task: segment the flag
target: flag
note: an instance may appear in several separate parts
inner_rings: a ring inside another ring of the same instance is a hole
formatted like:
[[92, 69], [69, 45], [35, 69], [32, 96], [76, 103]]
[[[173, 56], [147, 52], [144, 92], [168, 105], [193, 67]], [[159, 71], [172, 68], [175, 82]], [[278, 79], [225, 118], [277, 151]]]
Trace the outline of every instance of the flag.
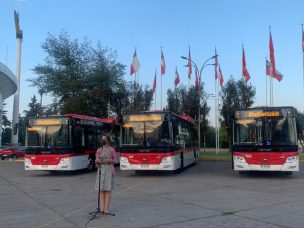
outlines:
[[248, 71], [246, 66], [246, 62], [244, 48], [242, 48], [242, 75], [245, 81], [246, 84], [249, 79], [250, 79], [250, 75]]
[[156, 71], [155, 74], [153, 85], [152, 91], [154, 95], [156, 88]]
[[180, 82], [180, 78], [177, 70], [176, 68], [175, 75], [175, 79], [174, 82], [176, 88], [177, 86]]
[[130, 74], [131, 76], [139, 70], [140, 66], [140, 65], [139, 61], [137, 57], [136, 50], [135, 51], [133, 57], [133, 58], [130, 69]]
[[199, 78], [198, 71], [196, 71], [196, 75], [195, 84], [196, 89], [199, 90], [199, 86], [200, 82], [199, 84]]
[[274, 48], [272, 38], [271, 31], [270, 33], [269, 43], [270, 57], [270, 61], [272, 69], [272, 72], [275, 72], [276, 67], [275, 66], [275, 61], [274, 52]]
[[221, 71], [220, 64], [219, 67], [219, 73], [218, 77], [219, 79], [220, 85], [222, 88], [224, 80], [223, 75]]
[[277, 70], [273, 71], [273, 67], [272, 67], [270, 62], [266, 59], [266, 75], [270, 76], [278, 80], [279, 81], [281, 81], [283, 79], [283, 75]]
[[190, 52], [190, 47], [189, 45], [189, 49], [188, 62], [188, 78], [190, 79], [191, 78], [192, 70], [192, 64]]
[[164, 56], [161, 48], [161, 75], [164, 75], [166, 72], [166, 65], [164, 57]]
[[215, 47], [215, 60], [214, 64], [215, 68], [215, 80], [219, 79], [218, 78], [218, 70], [217, 69], [218, 65], [218, 61], [216, 49]]
[[271, 63], [266, 59], [266, 75], [271, 76], [272, 75], [271, 71], [272, 71], [271, 67]]

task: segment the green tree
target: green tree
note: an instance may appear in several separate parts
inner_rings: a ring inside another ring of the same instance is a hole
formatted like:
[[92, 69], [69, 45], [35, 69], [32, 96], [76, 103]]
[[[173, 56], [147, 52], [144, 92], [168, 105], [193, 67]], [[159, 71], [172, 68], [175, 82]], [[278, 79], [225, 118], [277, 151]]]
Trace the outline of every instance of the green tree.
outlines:
[[223, 144], [228, 144], [231, 139], [231, 125], [230, 121], [234, 110], [244, 108], [249, 108], [254, 103], [254, 99], [256, 92], [255, 88], [250, 84], [245, 84], [243, 80], [235, 81], [232, 75], [223, 88], [220, 94], [222, 101], [222, 108], [220, 113], [223, 118], [221, 121], [221, 128], [226, 129], [226, 134], [223, 133], [221, 134], [222, 138], [220, 139]]
[[[173, 112], [179, 115], [185, 114], [190, 116], [194, 119], [198, 120], [199, 93], [195, 86], [191, 86], [188, 90], [185, 86], [180, 86], [172, 90], [168, 88], [167, 95], [167, 104], [166, 110]], [[207, 119], [210, 109], [207, 104], [207, 94], [203, 92], [201, 95], [201, 103], [200, 107], [201, 123], [201, 129], [200, 127], [201, 135], [201, 146], [204, 142], [204, 136], [206, 140], [206, 136], [209, 123]], [[201, 85], [201, 91], [204, 91], [203, 85]]]
[[222, 105], [221, 114], [223, 118], [222, 124], [226, 127], [230, 126], [229, 125], [230, 119], [232, 114], [234, 110], [242, 108], [248, 108], [254, 103], [254, 99], [256, 92], [255, 88], [250, 84], [244, 84], [244, 82], [241, 78], [239, 81], [235, 81], [233, 77], [231, 76], [230, 78], [222, 89], [221, 93], [220, 94], [222, 101]]
[[24, 111], [26, 118], [31, 117], [35, 117], [43, 115], [43, 110], [42, 106], [38, 102], [35, 95], [33, 95], [32, 99], [31, 97], [31, 102], [28, 104], [29, 110], [24, 110]]
[[[115, 112], [117, 115], [121, 115], [124, 110], [137, 109], [145, 110], [150, 107], [152, 98], [152, 93], [147, 86], [134, 85], [133, 87], [123, 79], [125, 66], [117, 62], [117, 52], [102, 46], [100, 41], [95, 47], [85, 38], [81, 43], [77, 40], [72, 40], [66, 32], [62, 31], [58, 37], [49, 34], [46, 40], [41, 46], [47, 55], [43, 64], [37, 65], [32, 71], [38, 76], [30, 80], [31, 85], [37, 87], [39, 94], [49, 94], [54, 98], [52, 106], [47, 108], [48, 113], [58, 112], [57, 114], [73, 113], [89, 115], [99, 117], [106, 117], [111, 113]], [[129, 95], [136, 97], [136, 99], [130, 100]]]

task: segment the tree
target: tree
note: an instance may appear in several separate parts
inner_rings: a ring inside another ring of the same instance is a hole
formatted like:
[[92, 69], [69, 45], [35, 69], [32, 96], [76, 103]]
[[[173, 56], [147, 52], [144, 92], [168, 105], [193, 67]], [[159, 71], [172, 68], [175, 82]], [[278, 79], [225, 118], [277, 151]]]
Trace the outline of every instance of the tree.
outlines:
[[244, 108], [249, 108], [254, 102], [254, 98], [256, 91], [254, 87], [250, 84], [245, 84], [242, 78], [236, 82], [232, 76], [230, 78], [222, 89], [220, 95], [222, 99], [222, 105], [221, 114], [223, 118], [221, 122], [221, 128], [226, 129], [227, 135], [220, 133], [223, 137], [221, 139], [224, 143], [228, 143], [224, 140], [228, 140], [230, 143], [232, 131], [230, 121], [234, 110]]
[[[168, 105], [165, 109], [179, 115], [183, 115], [184, 114], [188, 115], [194, 119], [198, 120], [198, 115], [199, 95], [198, 90], [192, 85], [188, 90], [184, 85], [179, 87], [174, 89], [175, 90], [168, 89], [167, 94], [167, 101]], [[206, 117], [208, 116], [210, 109], [207, 104], [207, 94], [203, 92], [201, 95], [201, 103], [200, 107], [201, 121], [200, 129], [201, 133], [201, 143], [203, 143], [205, 134], [206, 135], [209, 123]], [[201, 91], [204, 91], [203, 85], [201, 85]]]
[[34, 96], [33, 94], [33, 97], [31, 98], [31, 102], [28, 104], [29, 110], [24, 110], [24, 111], [26, 118], [31, 117], [35, 117], [43, 115], [43, 109], [39, 102], [38, 104], [35, 94]]
[[[66, 32], [62, 31], [58, 37], [49, 34], [46, 40], [41, 46], [47, 55], [43, 63], [36, 66], [32, 71], [38, 76], [29, 80], [31, 85], [37, 87], [39, 94], [49, 94], [54, 98], [54, 102], [48, 111], [51, 113], [56, 112], [60, 114], [73, 113], [81, 114], [99, 117], [106, 117], [111, 113], [115, 112], [116, 115], [121, 115], [123, 111], [131, 109], [138, 110], [136, 109], [146, 110], [150, 107], [152, 98], [152, 93], [147, 86], [142, 87], [136, 84], [132, 86], [123, 79], [125, 66], [117, 62], [117, 52], [102, 46], [100, 41], [95, 47], [85, 38], [81, 43], [77, 40], [72, 40]], [[130, 100], [129, 95], [133, 96], [137, 99]]]
[[220, 95], [222, 99], [222, 105], [221, 114], [224, 119], [222, 122], [226, 128], [227, 127], [229, 126], [230, 118], [234, 110], [243, 108], [247, 108], [251, 106], [254, 102], [254, 97], [256, 93], [256, 91], [254, 87], [250, 84], [244, 84], [243, 78], [238, 81], [235, 81], [233, 77], [231, 76], [230, 78], [222, 89]]

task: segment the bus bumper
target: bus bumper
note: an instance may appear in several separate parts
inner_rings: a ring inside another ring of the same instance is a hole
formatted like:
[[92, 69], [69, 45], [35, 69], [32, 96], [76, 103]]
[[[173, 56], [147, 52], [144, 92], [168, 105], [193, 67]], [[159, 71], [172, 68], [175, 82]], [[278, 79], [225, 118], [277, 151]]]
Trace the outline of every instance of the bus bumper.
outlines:
[[53, 171], [70, 171], [77, 170], [71, 166], [73, 165], [69, 159], [61, 159], [61, 161], [57, 164], [59, 165], [33, 165], [30, 159], [26, 158], [24, 160], [24, 164], [25, 170], [30, 170]]
[[240, 159], [240, 157], [238, 156], [233, 156], [234, 162], [234, 170], [239, 171], [299, 171], [299, 157], [291, 161], [287, 161], [283, 164], [282, 165], [278, 165], [258, 164], [248, 164], [245, 159], [246, 158]]
[[174, 162], [175, 156], [172, 157], [167, 157], [163, 158], [160, 164], [130, 164], [129, 160], [125, 157], [121, 157], [120, 160], [120, 169], [123, 170], [157, 170], [172, 171], [177, 169], [180, 167], [175, 167], [175, 164], [178, 162]]

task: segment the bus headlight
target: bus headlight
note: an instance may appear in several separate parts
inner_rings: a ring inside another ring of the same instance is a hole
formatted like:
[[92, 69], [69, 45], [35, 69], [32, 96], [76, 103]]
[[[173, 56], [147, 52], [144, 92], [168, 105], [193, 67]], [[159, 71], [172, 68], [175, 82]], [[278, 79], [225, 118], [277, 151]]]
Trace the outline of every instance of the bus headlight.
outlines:
[[235, 156], [235, 160], [238, 162], [245, 163], [246, 161], [244, 157], [239, 156]]
[[287, 163], [292, 163], [296, 161], [297, 160], [297, 156], [289, 156], [291, 157], [287, 157], [286, 162]]
[[31, 165], [31, 160], [28, 158], [24, 158], [24, 163], [27, 165]]
[[120, 163], [128, 163], [128, 161], [129, 163], [128, 158], [124, 157], [120, 157]]
[[167, 163], [171, 162], [172, 158], [173, 157], [164, 157], [161, 162], [162, 163]]
[[68, 163], [70, 160], [70, 158], [68, 157], [64, 158], [63, 157], [60, 161], [60, 163]]

